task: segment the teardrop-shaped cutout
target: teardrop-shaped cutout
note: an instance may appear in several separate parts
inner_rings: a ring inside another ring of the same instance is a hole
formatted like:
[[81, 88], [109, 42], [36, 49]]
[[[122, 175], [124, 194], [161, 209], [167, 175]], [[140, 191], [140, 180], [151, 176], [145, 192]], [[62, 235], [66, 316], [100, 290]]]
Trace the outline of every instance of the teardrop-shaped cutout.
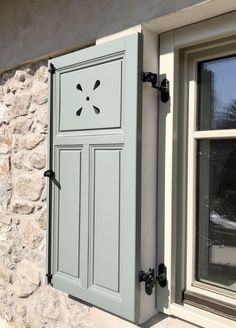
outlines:
[[100, 86], [100, 81], [99, 80], [95, 80], [97, 81], [95, 82], [93, 90], [94, 90]]
[[77, 89], [81, 91], [83, 91], [81, 84], [78, 83], [76, 86]]
[[95, 113], [98, 114], [100, 113], [100, 109], [98, 107], [94, 106], [93, 106]]
[[82, 107], [76, 111], [76, 115], [79, 116], [80, 116], [80, 115], [82, 111], [83, 107]]

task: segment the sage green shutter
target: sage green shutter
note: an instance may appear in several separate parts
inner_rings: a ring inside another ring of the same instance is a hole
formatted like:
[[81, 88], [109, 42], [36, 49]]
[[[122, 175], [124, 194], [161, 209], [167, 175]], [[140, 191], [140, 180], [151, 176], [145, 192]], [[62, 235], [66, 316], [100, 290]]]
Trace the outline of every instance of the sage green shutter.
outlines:
[[49, 62], [55, 66], [55, 72], [52, 76], [53, 81], [51, 92], [51, 142], [52, 168], [56, 176], [52, 184], [51, 206], [52, 216], [51, 229], [48, 247], [53, 277], [52, 282], [53, 286], [75, 297], [132, 321], [137, 321], [139, 313], [139, 292], [138, 273], [140, 269], [139, 259], [140, 255], [140, 173], [141, 89], [141, 69], [142, 37], [140, 33], [53, 59]]

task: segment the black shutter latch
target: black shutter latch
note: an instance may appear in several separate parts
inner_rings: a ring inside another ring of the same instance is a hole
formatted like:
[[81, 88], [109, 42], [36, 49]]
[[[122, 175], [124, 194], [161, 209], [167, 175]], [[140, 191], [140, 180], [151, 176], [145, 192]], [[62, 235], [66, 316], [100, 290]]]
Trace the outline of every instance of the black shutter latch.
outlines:
[[151, 295], [153, 291], [153, 289], [157, 280], [161, 287], [165, 287], [167, 285], [166, 266], [162, 263], [161, 263], [158, 268], [158, 275], [159, 276], [155, 277], [155, 272], [154, 268], [149, 268], [149, 270], [148, 272], [140, 271], [139, 274], [139, 282], [145, 282], [145, 292], [149, 295]]
[[54, 171], [50, 170], [46, 170], [44, 173], [44, 177], [47, 177], [52, 179], [52, 177], [53, 179], [55, 175]]
[[142, 81], [151, 83], [152, 88], [154, 88], [161, 92], [161, 101], [164, 103], [168, 102], [169, 98], [169, 82], [166, 78], [162, 79], [162, 80], [159, 86], [157, 85], [158, 81], [158, 76], [156, 73], [148, 72], [142, 72]]
[[167, 284], [167, 269], [165, 265], [163, 264], [165, 263], [161, 263], [158, 267], [158, 273], [157, 280], [160, 286], [164, 288]]

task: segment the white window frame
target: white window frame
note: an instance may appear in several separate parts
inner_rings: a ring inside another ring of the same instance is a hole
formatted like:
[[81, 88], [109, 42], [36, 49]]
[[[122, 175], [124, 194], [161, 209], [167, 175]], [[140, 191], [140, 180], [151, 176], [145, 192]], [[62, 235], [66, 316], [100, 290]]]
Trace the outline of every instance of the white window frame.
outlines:
[[[187, 236], [193, 236], [195, 228], [195, 200], [194, 189], [195, 179], [194, 138], [199, 139], [209, 137], [215, 138], [220, 137], [235, 137], [235, 130], [221, 131], [195, 131], [195, 120], [196, 108], [189, 108], [189, 116], [188, 137], [186, 129], [182, 132], [178, 131], [180, 113], [179, 98], [181, 84], [187, 86], [188, 78], [186, 70], [180, 71], [180, 49], [189, 48], [189, 53], [185, 52], [185, 61], [192, 51], [196, 56], [192, 55], [191, 63], [200, 59], [200, 45], [204, 44], [204, 49], [206, 44], [210, 51], [214, 44], [218, 40], [234, 37], [236, 43], [236, 12], [222, 16], [164, 33], [160, 35], [160, 58], [159, 73], [166, 75], [170, 83], [170, 102], [166, 104], [159, 103], [159, 130], [158, 197], [158, 218], [159, 222], [158, 231], [158, 263], [164, 262], [168, 269], [168, 291], [158, 288], [157, 293], [159, 310], [168, 314], [177, 316], [189, 321], [205, 327], [223, 328], [236, 327], [236, 322], [231, 320], [187, 304], [181, 304], [176, 301], [178, 296], [176, 290], [177, 285], [183, 278], [178, 276], [178, 271], [184, 264], [179, 262], [176, 258], [177, 236], [186, 230], [184, 225], [179, 229], [176, 223], [177, 215], [186, 215], [184, 200], [180, 206], [177, 196], [179, 189], [177, 182], [179, 174], [179, 154], [181, 150], [178, 141], [178, 137], [181, 132], [183, 141], [192, 140], [189, 144], [182, 145], [186, 150], [188, 146], [188, 167], [182, 167], [182, 172], [188, 170], [188, 177], [183, 177], [182, 190], [188, 182], [192, 187], [188, 198], [189, 203], [187, 216], [191, 217], [191, 223], [187, 225]], [[187, 276], [187, 288], [199, 292], [200, 288], [193, 284], [194, 264], [194, 258], [188, 255], [194, 253], [195, 240], [190, 238], [185, 241], [183, 237], [182, 247], [183, 251], [188, 249], [187, 254], [188, 260], [187, 267], [191, 269]], [[190, 106], [195, 103], [196, 89], [195, 78], [189, 82]], [[203, 294], [214, 298], [216, 294], [212, 291], [201, 289]], [[229, 303], [229, 298], [218, 293], [217, 298]], [[183, 106], [188, 106], [186, 92], [183, 101]], [[187, 120], [183, 117], [183, 125], [187, 125]], [[230, 51], [225, 53], [232, 53], [232, 48]], [[195, 74], [194, 69], [191, 74]], [[236, 54], [236, 45], [234, 52]]]
[[[186, 250], [187, 266], [188, 270], [186, 276], [187, 283], [186, 284], [187, 290], [195, 292], [214, 298], [216, 292], [219, 300], [230, 303], [235, 304], [236, 300], [236, 296], [233, 292], [231, 293], [215, 287], [208, 288], [206, 284], [195, 282], [196, 244], [195, 240], [196, 236], [195, 228], [196, 226], [196, 185], [197, 179], [196, 174], [197, 170], [196, 165], [197, 161], [196, 142], [203, 139], [212, 140], [228, 138], [232, 139], [236, 139], [236, 129], [214, 130], [197, 131], [197, 114], [198, 109], [196, 105], [197, 103], [197, 63], [201, 61], [228, 56], [236, 54], [236, 35], [235, 38], [220, 41], [210, 45], [206, 45], [204, 48], [185, 51], [186, 64], [189, 75], [185, 82], [186, 88], [185, 92], [189, 95], [187, 108], [188, 116], [188, 152], [187, 159], [188, 166], [187, 191], [187, 216], [188, 220], [187, 225], [187, 243]], [[226, 293], [229, 297], [225, 297]]]

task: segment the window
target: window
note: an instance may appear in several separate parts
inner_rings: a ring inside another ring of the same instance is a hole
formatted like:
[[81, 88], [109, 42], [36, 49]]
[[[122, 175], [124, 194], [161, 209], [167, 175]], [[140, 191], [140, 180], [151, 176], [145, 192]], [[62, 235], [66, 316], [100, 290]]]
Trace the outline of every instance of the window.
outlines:
[[[197, 176], [196, 183], [197, 191], [196, 218], [197, 228], [196, 235], [197, 241], [196, 264], [196, 279], [205, 283], [234, 291], [236, 291], [236, 220], [236, 139], [228, 139], [227, 129], [236, 129], [236, 97], [234, 89], [236, 89], [236, 56], [229, 57], [208, 60], [198, 63], [198, 77], [199, 81], [198, 94], [199, 103], [198, 110], [198, 131], [207, 131], [214, 130], [216, 135], [198, 139], [196, 135], [197, 149]], [[221, 130], [221, 135], [217, 132]]]
[[[236, 310], [231, 308], [230, 304], [235, 302], [236, 280], [236, 210], [235, 206], [236, 186], [235, 174], [236, 170], [236, 113], [234, 88], [236, 88], [236, 70], [235, 39], [228, 39], [211, 45], [210, 52], [206, 44], [200, 51], [199, 48], [183, 50], [186, 60], [187, 87], [184, 92], [188, 100], [185, 112], [188, 132], [187, 150], [185, 158], [187, 170], [186, 221], [187, 228], [186, 251], [186, 290], [183, 301], [200, 306], [206, 306], [202, 302], [202, 296], [207, 297], [207, 305], [211, 311], [219, 311], [228, 316], [234, 316]], [[219, 303], [215, 305], [213, 292]], [[224, 309], [219, 306], [220, 302], [224, 303]]]
[[[205, 327], [235, 327], [236, 311], [236, 119], [236, 35], [235, 13], [161, 34], [160, 40], [160, 74], [166, 74], [170, 84], [171, 101], [168, 105], [160, 104], [159, 140], [159, 178], [162, 173], [159, 183], [159, 224], [164, 224], [163, 233], [163, 246], [158, 255], [158, 261], [163, 260], [167, 266], [169, 273], [168, 281], [172, 282], [169, 291], [169, 311], [164, 311], [167, 306], [163, 303], [161, 308], [164, 312], [182, 317]], [[157, 238], [161, 238], [161, 232]]]

